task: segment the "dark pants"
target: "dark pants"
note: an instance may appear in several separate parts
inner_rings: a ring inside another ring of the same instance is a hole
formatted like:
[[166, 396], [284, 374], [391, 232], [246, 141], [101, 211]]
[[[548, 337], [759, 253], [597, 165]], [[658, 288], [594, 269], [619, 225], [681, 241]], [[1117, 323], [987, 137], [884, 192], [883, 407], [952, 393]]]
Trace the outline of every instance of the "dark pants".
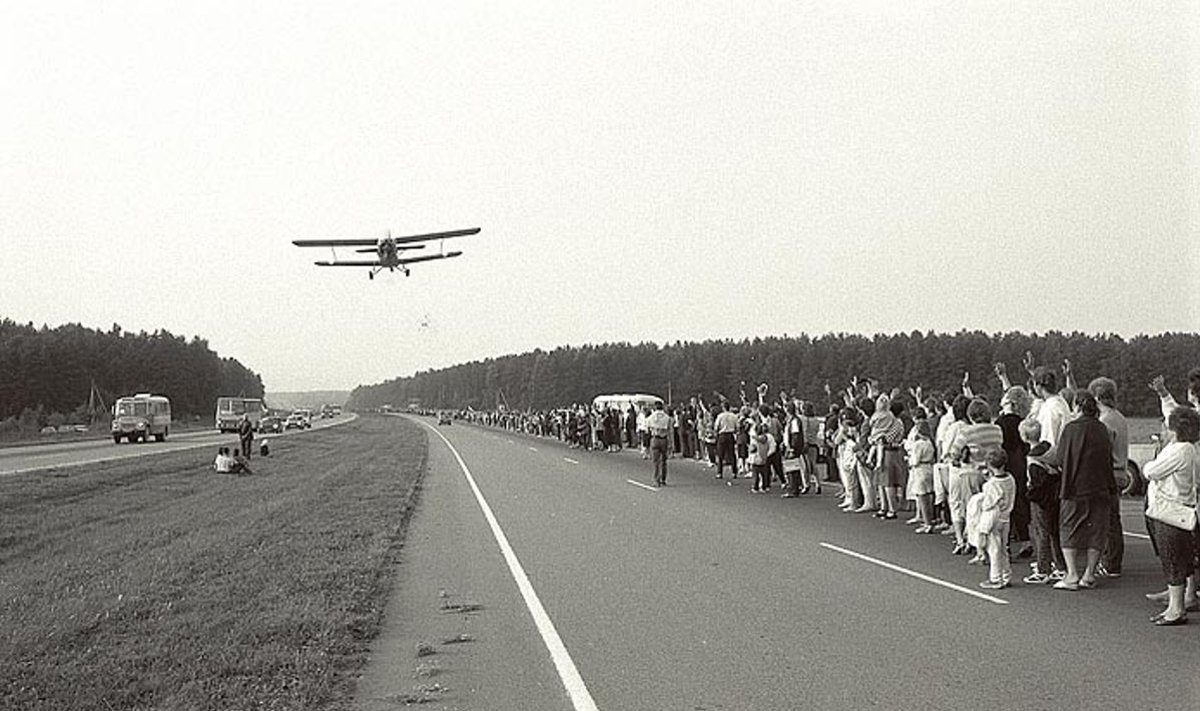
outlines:
[[253, 435], [249, 436], [244, 436], [240, 437], [240, 442], [242, 451], [246, 459], [250, 459], [251, 455], [251, 450], [253, 442]]
[[1051, 569], [1051, 563], [1061, 571], [1066, 571], [1065, 561], [1060, 543], [1059, 532], [1059, 502], [1056, 500], [1044, 506], [1030, 501], [1031, 529], [1039, 573], [1048, 574]]
[[669, 454], [668, 443], [665, 437], [653, 436], [650, 441], [650, 452], [654, 467], [655, 484], [660, 486], [666, 483], [667, 475], [667, 461]]
[[754, 489], [760, 491], [769, 491], [770, 487], [771, 477], [769, 465], [765, 464], [753, 464], [752, 467], [754, 475]]
[[730, 465], [732, 474], [736, 475], [735, 439], [733, 433], [719, 433], [717, 436], [716, 446], [717, 454], [717, 475], [723, 477], [724, 465]]
[[1109, 573], [1120, 574], [1122, 570], [1124, 548], [1123, 531], [1120, 514], [1120, 494], [1114, 494], [1111, 498], [1107, 540], [1105, 549], [1102, 554], [1100, 562]]
[[772, 478], [777, 478], [781, 486], [785, 486], [786, 482], [782, 461], [783, 455], [781, 451], [777, 449], [775, 453], [769, 456], [767, 460], [767, 466], [774, 477], [768, 475], [768, 486]]

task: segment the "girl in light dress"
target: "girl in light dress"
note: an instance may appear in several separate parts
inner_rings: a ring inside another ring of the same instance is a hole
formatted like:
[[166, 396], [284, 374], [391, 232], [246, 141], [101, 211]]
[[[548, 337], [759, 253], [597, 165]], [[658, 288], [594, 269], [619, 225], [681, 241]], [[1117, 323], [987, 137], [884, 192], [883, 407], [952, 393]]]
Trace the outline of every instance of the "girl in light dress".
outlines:
[[914, 532], [918, 534], [934, 534], [934, 511], [933, 507], [934, 489], [934, 464], [937, 459], [932, 441], [928, 420], [923, 410], [919, 410], [916, 423], [913, 428], [911, 436], [906, 445], [910, 474], [909, 481], [911, 497], [916, 500], [919, 525]]

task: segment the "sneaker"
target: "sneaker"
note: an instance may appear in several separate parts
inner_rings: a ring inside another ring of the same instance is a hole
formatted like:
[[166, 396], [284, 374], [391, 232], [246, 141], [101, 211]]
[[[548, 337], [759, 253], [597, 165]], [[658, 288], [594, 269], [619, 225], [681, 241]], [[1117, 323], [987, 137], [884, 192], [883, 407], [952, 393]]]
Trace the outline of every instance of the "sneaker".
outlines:
[[1003, 580], [999, 581], [986, 580], [980, 583], [980, 587], [984, 589], [997, 590], [1009, 587], [1009, 583]]
[[1122, 574], [1118, 571], [1116, 572], [1110, 571], [1102, 565], [1097, 565], [1096, 574], [1099, 577], [1105, 577], [1113, 579], [1120, 578]]
[[919, 516], [915, 516], [905, 521], [906, 525], [916, 525], [921, 523], [921, 520]]
[[1040, 585], [1047, 584], [1051, 582], [1050, 576], [1042, 573], [1035, 572], [1030, 575], [1023, 578], [1023, 583], [1034, 585]]
[[944, 522], [937, 522], [933, 527], [935, 531], [940, 533], [944, 531], [951, 530], [952, 526]]
[[968, 560], [968, 565], [982, 565], [986, 564], [987, 560], [985, 556], [981, 555], [977, 555]]
[[1061, 581], [1065, 579], [1065, 571], [1055, 569], [1048, 576], [1050, 580], [1056, 582]]
[[914, 534], [930, 534], [934, 532], [932, 527], [928, 525], [921, 525], [914, 529]]
[[865, 506], [861, 506], [853, 510], [854, 513], [865, 513], [872, 512], [875, 510], [871, 507]]

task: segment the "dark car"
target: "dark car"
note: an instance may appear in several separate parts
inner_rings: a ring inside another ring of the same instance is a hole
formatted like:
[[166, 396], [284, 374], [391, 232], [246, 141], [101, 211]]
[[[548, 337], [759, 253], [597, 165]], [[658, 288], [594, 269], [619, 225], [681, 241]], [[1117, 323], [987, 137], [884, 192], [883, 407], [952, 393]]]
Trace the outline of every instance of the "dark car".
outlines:
[[452, 425], [452, 418], [449, 412], [442, 411], [444, 412], [439, 412], [438, 419], [438, 425]]
[[276, 416], [270, 415], [262, 418], [259, 424], [259, 431], [265, 433], [278, 433], [282, 432], [284, 428], [282, 419]]

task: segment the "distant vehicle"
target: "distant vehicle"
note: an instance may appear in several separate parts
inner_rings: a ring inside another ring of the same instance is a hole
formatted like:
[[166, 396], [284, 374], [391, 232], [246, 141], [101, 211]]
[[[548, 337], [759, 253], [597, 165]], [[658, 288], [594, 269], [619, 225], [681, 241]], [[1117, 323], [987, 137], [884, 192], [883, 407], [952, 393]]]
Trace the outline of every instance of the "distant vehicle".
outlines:
[[452, 418], [450, 413], [446, 411], [440, 411], [438, 417], [438, 425], [452, 425]]
[[[480, 228], [467, 229], [400, 237], [392, 237], [389, 230], [386, 238], [316, 239], [293, 240], [293, 244], [300, 247], [330, 247], [334, 257], [334, 261], [316, 261], [316, 265], [324, 267], [340, 266], [369, 268], [369, 278], [373, 279], [376, 274], [385, 269], [393, 272], [398, 269], [408, 277], [409, 273], [408, 264], [460, 256], [462, 251], [445, 252], [444, 244], [440, 253], [405, 259], [400, 257], [400, 252], [408, 250], [422, 249], [427, 245], [418, 243], [476, 234], [480, 232]], [[375, 253], [376, 259], [337, 261], [336, 247], [358, 247], [354, 251], [358, 253]]]
[[223, 433], [236, 431], [243, 414], [248, 415], [253, 429], [257, 430], [265, 412], [265, 408], [262, 400], [257, 398], [229, 397], [219, 397], [217, 401], [215, 419], [215, 427]]
[[65, 424], [58, 426], [56, 431], [59, 433], [70, 433], [74, 432], [74, 426]]
[[77, 424], [73, 426], [73, 431], [79, 433], [85, 433], [89, 431], [89, 426], [82, 424]]
[[311, 411], [307, 409], [297, 409], [292, 412], [287, 419], [284, 426], [285, 429], [307, 429], [311, 427]]
[[594, 398], [593, 405], [595, 409], [603, 411], [611, 408], [615, 408], [622, 412], [627, 411], [631, 404], [640, 411], [644, 405], [653, 409], [655, 403], [662, 403], [663, 399], [655, 395], [643, 394], [612, 394], [610, 395], [601, 395]]
[[171, 411], [169, 399], [163, 396], [142, 393], [131, 397], [120, 397], [113, 406], [113, 417], [111, 428], [114, 443], [120, 443], [123, 438], [130, 442], [138, 441], [145, 442], [152, 435], [159, 443], [167, 438], [171, 422]]
[[56, 433], [57, 431], [55, 427], [47, 425], [39, 430], [40, 434], [47, 435], [47, 434], [51, 435]]
[[282, 419], [274, 415], [266, 415], [261, 420], [259, 424], [259, 432], [268, 433], [278, 433], [283, 431], [284, 424]]

